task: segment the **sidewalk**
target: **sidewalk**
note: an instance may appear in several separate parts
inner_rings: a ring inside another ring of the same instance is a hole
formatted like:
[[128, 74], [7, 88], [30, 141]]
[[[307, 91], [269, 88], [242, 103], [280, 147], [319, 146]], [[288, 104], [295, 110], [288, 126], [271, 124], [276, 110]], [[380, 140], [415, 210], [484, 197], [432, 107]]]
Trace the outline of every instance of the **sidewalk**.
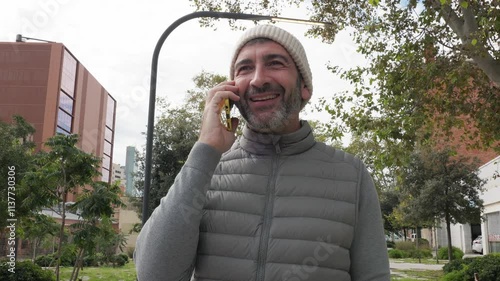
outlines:
[[394, 269], [405, 270], [409, 269], [410, 270], [416, 269], [417, 270], [442, 270], [444, 264], [427, 264], [411, 263], [395, 262], [391, 260], [390, 263], [390, 269]]

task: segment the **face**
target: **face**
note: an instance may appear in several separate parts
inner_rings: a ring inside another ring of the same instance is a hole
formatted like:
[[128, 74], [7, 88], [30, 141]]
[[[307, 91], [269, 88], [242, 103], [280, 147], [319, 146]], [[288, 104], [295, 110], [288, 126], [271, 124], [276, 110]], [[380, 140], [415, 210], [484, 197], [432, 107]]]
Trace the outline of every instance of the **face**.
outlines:
[[300, 128], [299, 114], [301, 107], [302, 99], [309, 99], [310, 95], [308, 90], [304, 87], [296, 66], [293, 60], [286, 50], [279, 44], [273, 41], [257, 41], [246, 45], [241, 49], [236, 59], [234, 69], [234, 81], [239, 89], [240, 101], [235, 103], [251, 129], [265, 133], [284, 134], [293, 132]]

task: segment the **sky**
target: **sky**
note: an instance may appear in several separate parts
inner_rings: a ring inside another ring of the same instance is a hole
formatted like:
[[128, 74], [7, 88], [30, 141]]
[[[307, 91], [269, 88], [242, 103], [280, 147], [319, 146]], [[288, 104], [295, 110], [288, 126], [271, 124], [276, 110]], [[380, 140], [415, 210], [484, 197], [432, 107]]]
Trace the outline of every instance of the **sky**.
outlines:
[[[26, 0], [8, 1], [4, 0], [0, 12], [0, 42], [15, 42], [16, 34], [63, 43], [117, 101], [113, 163], [125, 165], [126, 146], [134, 146], [141, 152], [144, 148], [148, 109], [150, 70], [153, 51], [160, 36], [175, 20], [196, 10], [188, 0], [167, 1], [161, 0], [140, 1], [136, 0], [109, 1], [85, 0]], [[195, 18], [177, 27], [166, 40], [159, 57], [158, 72], [157, 97], [162, 97], [174, 105], [182, 102], [187, 91], [194, 88], [193, 77], [204, 71], [228, 76], [230, 59], [234, 45], [243, 31], [233, 31], [229, 28], [228, 20], [222, 19], [215, 25], [216, 29], [201, 27]], [[349, 84], [327, 70], [327, 64], [336, 65], [344, 69], [350, 68], [364, 63], [362, 56], [356, 53], [356, 47], [346, 31], [339, 33], [333, 44], [322, 43], [320, 39], [306, 37], [305, 33], [310, 26], [290, 23], [278, 23], [277, 25], [295, 35], [304, 45], [313, 74], [314, 93], [308, 108], [317, 103], [319, 97], [329, 97], [334, 93], [349, 89]], [[300, 9], [288, 9], [282, 13], [282, 17], [309, 19], [305, 8]], [[320, 114], [306, 114], [304, 119], [320, 119], [328, 117]], [[250, 27], [254, 24], [249, 21], [240, 21], [245, 27]]]

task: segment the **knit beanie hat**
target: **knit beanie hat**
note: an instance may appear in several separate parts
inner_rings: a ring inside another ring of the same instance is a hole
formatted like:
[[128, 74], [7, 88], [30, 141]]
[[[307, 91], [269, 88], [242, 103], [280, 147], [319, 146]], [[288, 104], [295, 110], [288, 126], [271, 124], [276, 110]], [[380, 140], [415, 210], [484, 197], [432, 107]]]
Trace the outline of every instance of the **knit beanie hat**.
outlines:
[[[294, 61], [304, 81], [305, 85], [311, 94], [313, 90], [312, 79], [312, 75], [305, 51], [299, 40], [291, 34], [282, 29], [272, 25], [259, 25], [246, 31], [237, 43], [231, 62], [230, 69], [230, 79], [234, 80], [234, 64], [239, 53], [246, 43], [257, 38], [268, 38], [278, 43], [285, 48]], [[302, 108], [307, 102], [308, 101], [303, 101]]]

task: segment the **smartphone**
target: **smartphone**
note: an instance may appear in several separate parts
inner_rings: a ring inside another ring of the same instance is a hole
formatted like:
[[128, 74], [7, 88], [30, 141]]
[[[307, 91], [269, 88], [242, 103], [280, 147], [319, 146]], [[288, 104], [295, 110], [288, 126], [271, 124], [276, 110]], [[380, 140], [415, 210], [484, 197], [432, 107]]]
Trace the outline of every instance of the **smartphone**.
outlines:
[[230, 113], [232, 105], [232, 102], [228, 99], [224, 99], [224, 101], [223, 110], [221, 114], [226, 115], [222, 117], [224, 118], [226, 128], [228, 131], [232, 131], [232, 125]]

